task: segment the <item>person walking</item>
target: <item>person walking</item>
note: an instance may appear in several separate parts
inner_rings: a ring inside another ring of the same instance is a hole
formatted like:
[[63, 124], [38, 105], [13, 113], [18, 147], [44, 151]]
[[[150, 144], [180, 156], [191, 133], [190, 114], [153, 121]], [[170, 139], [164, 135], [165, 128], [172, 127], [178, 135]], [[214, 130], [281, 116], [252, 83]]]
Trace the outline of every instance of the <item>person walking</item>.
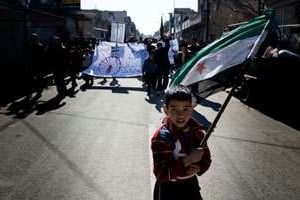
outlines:
[[143, 65], [142, 70], [143, 80], [145, 85], [147, 89], [147, 95], [150, 96], [151, 96], [153, 90], [155, 90], [157, 77], [157, 64], [155, 61], [154, 56], [154, 52], [150, 52], [149, 55], [149, 56], [145, 61]]
[[48, 57], [48, 61], [52, 70], [53, 70], [54, 78], [57, 90], [59, 96], [64, 97], [67, 95], [67, 90], [65, 82], [65, 74], [67, 62], [67, 53], [66, 49], [62, 43], [60, 37], [56, 36], [54, 36], [47, 50]]
[[45, 57], [45, 49], [43, 44], [39, 41], [39, 35], [33, 32], [28, 43], [26, 47], [25, 55], [26, 59], [26, 63], [29, 69], [30, 74], [30, 78], [31, 88], [35, 89], [36, 94], [35, 98], [37, 99], [41, 97], [43, 90], [46, 85], [45, 81], [43, 78], [43, 76], [46, 70], [44, 65], [43, 64]]
[[158, 65], [158, 75], [157, 86], [157, 90], [161, 92], [165, 90], [167, 88], [169, 81], [169, 76], [170, 64], [169, 60], [168, 55], [169, 46], [167, 45], [163, 46], [163, 42], [161, 41], [160, 40], [157, 44], [157, 48], [155, 54], [155, 58]]

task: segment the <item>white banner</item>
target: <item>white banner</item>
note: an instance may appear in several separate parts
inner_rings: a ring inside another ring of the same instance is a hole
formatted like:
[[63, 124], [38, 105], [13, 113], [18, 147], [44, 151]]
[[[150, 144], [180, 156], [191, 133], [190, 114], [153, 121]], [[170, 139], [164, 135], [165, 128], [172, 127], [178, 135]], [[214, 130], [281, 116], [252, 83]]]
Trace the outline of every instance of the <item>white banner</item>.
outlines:
[[174, 56], [176, 55], [179, 50], [179, 45], [177, 39], [174, 39], [169, 41], [170, 47], [168, 52], [168, 56], [170, 64], [173, 64], [171, 65], [175, 64]]
[[119, 43], [123, 43], [124, 42], [125, 34], [125, 24], [117, 23], [112, 23], [111, 26], [111, 37], [110, 41]]
[[103, 77], [133, 77], [142, 75], [142, 66], [144, 62], [148, 57], [148, 54], [144, 44], [130, 43], [121, 43], [116, 46], [116, 44], [112, 42], [101, 42], [95, 49], [93, 57], [93, 61], [91, 65], [87, 69], [82, 72], [88, 74], [92, 76]]

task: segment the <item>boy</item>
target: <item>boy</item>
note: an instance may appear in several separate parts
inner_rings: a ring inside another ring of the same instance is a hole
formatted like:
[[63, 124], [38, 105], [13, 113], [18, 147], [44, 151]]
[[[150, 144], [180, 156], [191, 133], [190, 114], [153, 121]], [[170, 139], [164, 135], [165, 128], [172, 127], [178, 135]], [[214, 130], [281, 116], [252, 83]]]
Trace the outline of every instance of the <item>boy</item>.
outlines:
[[168, 89], [165, 94], [165, 101], [164, 110], [166, 117], [163, 121], [163, 125], [155, 132], [151, 142], [151, 147], [153, 155], [154, 167], [154, 173], [156, 177], [156, 181], [154, 191], [154, 200], [201, 200], [200, 188], [197, 177], [196, 175], [200, 176], [209, 168], [211, 161], [210, 156], [210, 152], [207, 146], [200, 148], [199, 145], [204, 135], [204, 127], [190, 117], [193, 111], [192, 102], [192, 96], [190, 90], [184, 86], [180, 85]]
[[149, 56], [145, 61], [142, 68], [142, 73], [144, 82], [147, 88], [147, 95], [149, 96], [151, 95], [151, 91], [155, 89], [156, 85], [157, 69], [157, 65], [154, 58], [154, 52], [150, 52], [149, 55]]

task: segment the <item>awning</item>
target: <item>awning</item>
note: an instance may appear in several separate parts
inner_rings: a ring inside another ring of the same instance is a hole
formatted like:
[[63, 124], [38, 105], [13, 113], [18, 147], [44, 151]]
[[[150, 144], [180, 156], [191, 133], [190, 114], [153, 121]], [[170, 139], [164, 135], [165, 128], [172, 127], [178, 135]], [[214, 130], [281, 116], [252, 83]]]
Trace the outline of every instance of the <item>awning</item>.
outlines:
[[99, 31], [108, 32], [108, 30], [103, 28], [94, 27], [93, 29]]

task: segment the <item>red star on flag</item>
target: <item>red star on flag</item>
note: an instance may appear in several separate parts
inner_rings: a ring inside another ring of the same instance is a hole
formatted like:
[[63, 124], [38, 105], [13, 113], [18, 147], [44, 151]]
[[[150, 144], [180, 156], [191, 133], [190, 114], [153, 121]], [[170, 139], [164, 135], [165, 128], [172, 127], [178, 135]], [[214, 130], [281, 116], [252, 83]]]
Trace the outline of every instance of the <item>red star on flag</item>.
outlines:
[[204, 69], [205, 69], [205, 65], [203, 64], [206, 62], [201, 63], [203, 62], [199, 62], [197, 65], [197, 70], [201, 75]]

